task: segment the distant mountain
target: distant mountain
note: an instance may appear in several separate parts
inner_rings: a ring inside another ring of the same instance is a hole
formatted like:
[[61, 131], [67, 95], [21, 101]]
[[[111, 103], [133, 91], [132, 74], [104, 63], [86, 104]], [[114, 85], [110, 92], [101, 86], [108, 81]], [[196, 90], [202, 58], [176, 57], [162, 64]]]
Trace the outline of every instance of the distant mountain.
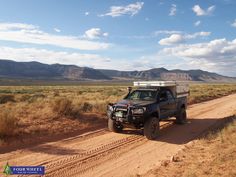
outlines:
[[185, 80], [194, 81], [215, 82], [236, 82], [236, 78], [232, 77], [223, 76], [218, 74], [200, 70], [168, 70], [164, 68], [157, 68], [148, 70], [140, 71], [127, 71], [107, 70], [100, 70], [104, 75], [108, 75], [113, 78], [127, 80], [133, 79], [144, 80], [158, 80], [156, 79], [163, 80]]
[[200, 70], [178, 70], [180, 69], [172, 70], [168, 70], [164, 68], [156, 68], [148, 70], [140, 71], [124, 71], [112, 70], [96, 69], [85, 67], [80, 67], [73, 65], [68, 65], [54, 64], [50, 65], [37, 62], [17, 62], [9, 60], [0, 60], [0, 78], [24, 79], [41, 80], [70, 80], [74, 81], [89, 80], [186, 80], [193, 81], [216, 82], [236, 82], [236, 78], [232, 77], [223, 76], [218, 74]]
[[51, 80], [49, 79], [68, 80], [82, 80], [86, 79], [99, 80], [109, 80], [110, 78], [105, 75], [101, 72], [97, 70], [90, 68], [84, 67], [80, 67], [73, 65], [66, 65], [54, 64], [52, 65], [44, 64], [37, 62], [18, 62], [7, 60], [0, 60], [0, 77], [15, 78], [36, 79], [46, 79]]

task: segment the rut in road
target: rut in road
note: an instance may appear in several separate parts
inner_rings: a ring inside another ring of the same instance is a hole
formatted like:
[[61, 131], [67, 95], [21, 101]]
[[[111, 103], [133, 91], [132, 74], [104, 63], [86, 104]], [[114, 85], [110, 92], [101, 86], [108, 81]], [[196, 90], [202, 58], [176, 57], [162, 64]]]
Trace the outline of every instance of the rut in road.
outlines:
[[[82, 173], [90, 168], [91, 168], [97, 164], [96, 161], [105, 156], [112, 151], [116, 150], [114, 149], [125, 148], [133, 144], [137, 144], [139, 142], [146, 141], [146, 139], [142, 136], [134, 135], [132, 135], [122, 139], [104, 145], [88, 151], [87, 152], [72, 156], [58, 161], [54, 163], [46, 164], [45, 167], [47, 170], [47, 175], [48, 177], [53, 176], [62, 176], [64, 177], [68, 176], [72, 176], [73, 174], [77, 174]], [[75, 167], [77, 168], [72, 168]]]
[[[45, 175], [49, 177], [52, 176], [61, 176], [63, 177], [77, 175], [91, 169], [102, 161], [105, 161], [114, 157], [124, 152], [132, 149], [148, 141], [141, 133], [138, 135], [128, 135], [128, 137], [114, 141], [110, 143], [104, 145], [77, 155], [72, 156], [58, 161], [54, 163], [50, 163], [45, 165], [47, 170], [47, 175]], [[160, 127], [163, 128], [173, 123], [171, 122], [163, 122]]]

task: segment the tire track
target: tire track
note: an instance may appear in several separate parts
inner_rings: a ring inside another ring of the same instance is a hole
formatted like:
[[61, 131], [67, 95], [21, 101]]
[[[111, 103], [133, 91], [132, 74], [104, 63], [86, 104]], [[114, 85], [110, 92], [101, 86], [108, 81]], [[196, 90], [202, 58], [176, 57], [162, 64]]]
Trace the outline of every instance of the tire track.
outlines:
[[[60, 176], [64, 177], [68, 176], [68, 177], [76, 174], [80, 174], [86, 172], [91, 169], [102, 161], [105, 161], [109, 159], [107, 158], [111, 158], [122, 153], [124, 151], [120, 150], [121, 149], [125, 149], [125, 152], [126, 151], [132, 147], [132, 148], [137, 147], [140, 143], [148, 141], [142, 134], [138, 134], [140, 135], [129, 135], [128, 137], [117, 140], [112, 142], [84, 152], [64, 158], [58, 159], [56, 161], [46, 162], [36, 165], [45, 166], [46, 174], [45, 176], [49, 177]], [[160, 126], [161, 129], [169, 126], [173, 124], [172, 120], [167, 122], [163, 122]], [[109, 132], [104, 129], [101, 130], [97, 132], [99, 135], [104, 133]], [[83, 141], [85, 137], [88, 138], [86, 134], [82, 138], [81, 136], [77, 137], [79, 140]], [[20, 175], [17, 177], [27, 177], [24, 175]], [[92, 133], [92, 137], [95, 136], [96, 133]], [[119, 148], [119, 152], [118, 151]]]
[[[85, 171], [93, 166], [94, 162], [95, 162], [99, 159], [104, 157], [104, 155], [116, 149], [124, 148], [131, 145], [131, 144], [135, 144], [140, 141], [147, 140], [142, 136], [134, 135], [130, 135], [130, 136], [104, 145], [88, 151], [87, 152], [72, 156], [71, 157], [60, 160], [54, 163], [46, 164], [45, 167], [47, 169], [47, 173], [46, 171], [48, 177], [55, 176], [64, 176], [62, 177], [70, 176], [73, 174], [78, 174], [84, 171]], [[75, 170], [72, 168], [76, 166]]]

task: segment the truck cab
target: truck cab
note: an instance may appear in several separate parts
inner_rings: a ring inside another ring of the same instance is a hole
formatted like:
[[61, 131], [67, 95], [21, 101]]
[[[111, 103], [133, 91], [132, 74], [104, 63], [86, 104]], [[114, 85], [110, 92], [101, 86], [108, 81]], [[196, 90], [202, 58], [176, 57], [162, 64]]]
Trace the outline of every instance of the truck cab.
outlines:
[[128, 125], [140, 129], [144, 129], [144, 135], [149, 139], [154, 139], [158, 136], [159, 130], [159, 121], [172, 117], [176, 117], [176, 122], [180, 124], [185, 123], [186, 119], [187, 97], [189, 93], [189, 88], [187, 84], [182, 83], [178, 83], [174, 81], [143, 81], [141, 82], [134, 82], [135, 89], [133, 90], [129, 89], [129, 93], [121, 100], [116, 103], [108, 105], [107, 109], [108, 123], [108, 127], [110, 131], [117, 132], [122, 132], [123, 128]]

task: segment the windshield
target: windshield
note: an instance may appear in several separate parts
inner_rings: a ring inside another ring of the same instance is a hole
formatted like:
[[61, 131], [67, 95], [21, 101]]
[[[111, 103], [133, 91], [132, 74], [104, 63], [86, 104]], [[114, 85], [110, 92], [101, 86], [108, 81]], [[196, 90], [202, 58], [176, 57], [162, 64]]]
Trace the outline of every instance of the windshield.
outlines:
[[155, 100], [157, 96], [157, 91], [155, 90], [136, 90], [132, 92], [124, 99], [135, 100]]

